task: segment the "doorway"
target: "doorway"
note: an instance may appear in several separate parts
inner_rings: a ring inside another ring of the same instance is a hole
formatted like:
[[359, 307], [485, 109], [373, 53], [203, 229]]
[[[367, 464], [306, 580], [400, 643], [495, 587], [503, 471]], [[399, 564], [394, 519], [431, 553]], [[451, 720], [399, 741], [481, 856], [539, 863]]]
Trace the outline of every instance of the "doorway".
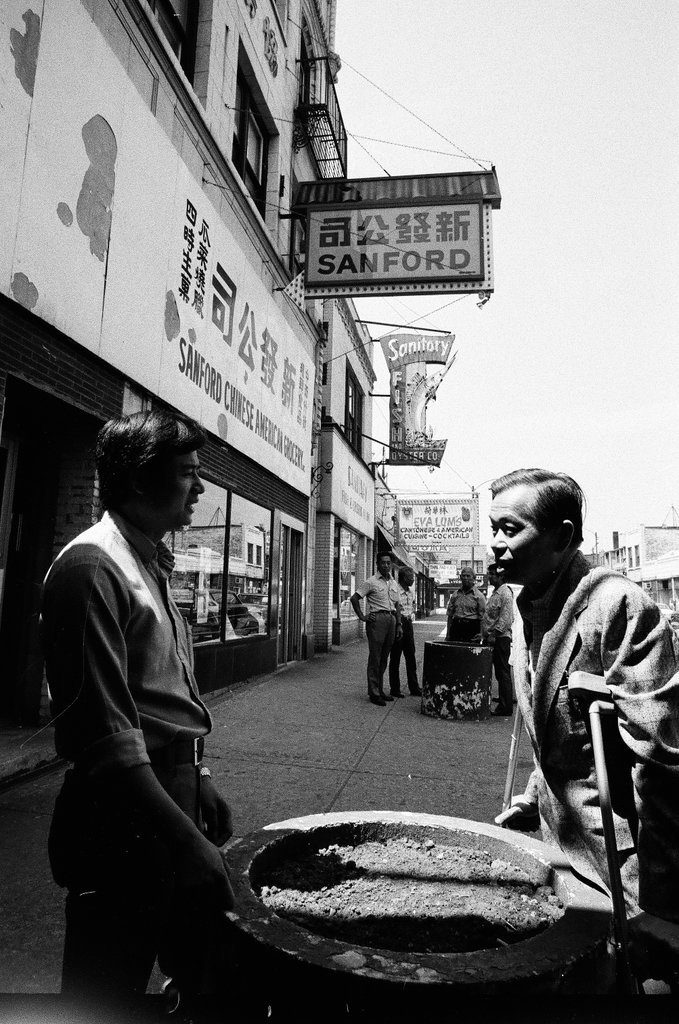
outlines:
[[279, 610], [278, 633], [278, 664], [284, 664], [302, 659], [302, 638], [304, 579], [304, 532], [282, 521], [280, 539]]
[[83, 463], [89, 460], [98, 421], [44, 393], [10, 377], [7, 382], [6, 399], [0, 441], [0, 667], [0, 722], [6, 726], [32, 726], [39, 723], [44, 700], [43, 665], [39, 635], [39, 619], [42, 582], [55, 554], [55, 543], [60, 546], [91, 522], [91, 499], [87, 516]]

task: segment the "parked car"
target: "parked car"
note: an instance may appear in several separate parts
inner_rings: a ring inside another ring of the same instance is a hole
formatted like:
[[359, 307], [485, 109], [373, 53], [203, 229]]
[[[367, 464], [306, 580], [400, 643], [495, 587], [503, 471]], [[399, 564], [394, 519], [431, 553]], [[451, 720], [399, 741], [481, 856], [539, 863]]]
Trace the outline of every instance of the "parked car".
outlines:
[[671, 621], [673, 615], [676, 614], [671, 607], [667, 604], [663, 602], [656, 602], [657, 605], [662, 615], [667, 619]]
[[234, 630], [238, 635], [248, 635], [260, 632], [258, 619], [252, 613], [240, 595], [236, 591], [229, 590], [227, 593], [227, 615]]

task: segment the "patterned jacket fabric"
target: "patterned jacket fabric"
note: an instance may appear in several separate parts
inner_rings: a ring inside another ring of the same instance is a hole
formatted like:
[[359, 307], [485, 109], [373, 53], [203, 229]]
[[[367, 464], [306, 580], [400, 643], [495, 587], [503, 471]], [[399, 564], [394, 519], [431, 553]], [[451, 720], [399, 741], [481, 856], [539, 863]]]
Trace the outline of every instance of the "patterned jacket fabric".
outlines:
[[641, 588], [623, 576], [600, 567], [592, 568], [578, 552], [551, 588], [551, 601], [534, 608], [524, 590], [516, 601], [524, 624], [515, 634], [514, 668], [517, 699], [532, 743], [536, 768], [530, 780], [526, 795], [538, 799], [545, 840], [557, 843], [576, 869], [594, 881], [608, 878], [592, 750], [585, 714], [568, 691], [568, 672], [579, 670], [603, 676], [616, 706], [620, 738], [614, 774], [621, 779], [614, 804], [617, 839], [623, 882], [630, 913], [640, 908], [660, 917], [679, 923], [679, 648], [671, 628]]

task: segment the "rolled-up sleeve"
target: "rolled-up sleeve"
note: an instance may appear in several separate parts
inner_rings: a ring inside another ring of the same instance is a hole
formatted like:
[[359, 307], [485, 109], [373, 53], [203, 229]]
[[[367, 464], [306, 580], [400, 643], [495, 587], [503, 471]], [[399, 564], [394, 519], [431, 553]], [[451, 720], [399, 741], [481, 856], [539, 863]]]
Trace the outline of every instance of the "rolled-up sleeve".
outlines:
[[136, 705], [128, 684], [125, 628], [130, 615], [129, 599], [113, 561], [98, 548], [82, 545], [76, 554], [56, 562], [45, 582], [41, 618], [41, 632], [51, 698], [57, 753], [92, 773], [113, 768], [129, 767], [150, 763]]

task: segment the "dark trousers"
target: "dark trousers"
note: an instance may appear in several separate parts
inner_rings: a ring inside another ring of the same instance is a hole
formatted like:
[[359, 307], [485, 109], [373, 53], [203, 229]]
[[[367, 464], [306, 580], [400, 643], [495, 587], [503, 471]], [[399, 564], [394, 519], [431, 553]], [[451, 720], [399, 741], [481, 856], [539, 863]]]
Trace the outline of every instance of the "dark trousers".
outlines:
[[402, 653], [405, 661], [408, 687], [411, 693], [417, 693], [419, 689], [417, 673], [413, 621], [404, 617], [401, 619], [402, 635], [400, 639], [395, 639], [391, 651], [389, 665], [389, 675], [390, 693], [395, 694], [400, 693], [400, 663]]
[[366, 624], [366, 631], [369, 647], [369, 654], [367, 670], [368, 695], [374, 697], [383, 696], [383, 679], [389, 656], [395, 637], [395, 617], [389, 613], [377, 613], [372, 621], [368, 620]]
[[465, 619], [457, 617], [448, 619], [447, 635], [446, 638], [449, 641], [468, 642], [480, 633], [480, 619]]
[[[86, 1006], [122, 1006], [143, 996], [157, 956], [161, 970], [187, 995], [209, 992], [214, 987], [210, 977], [223, 953], [222, 942], [223, 915], [214, 906], [199, 902], [176, 885], [172, 852], [146, 821], [118, 803], [110, 790], [104, 796], [71, 769], [57, 800], [50, 833], [50, 859], [55, 880], [68, 889], [66, 904], [66, 929], [62, 975], [62, 995]], [[158, 780], [195, 824], [199, 821], [199, 774], [195, 766], [181, 765], [171, 769], [156, 769]]]
[[493, 667], [498, 683], [499, 703], [498, 708], [508, 712], [512, 712], [513, 702], [513, 688], [511, 670], [509, 662], [511, 650], [511, 637], [496, 637], [493, 648]]

